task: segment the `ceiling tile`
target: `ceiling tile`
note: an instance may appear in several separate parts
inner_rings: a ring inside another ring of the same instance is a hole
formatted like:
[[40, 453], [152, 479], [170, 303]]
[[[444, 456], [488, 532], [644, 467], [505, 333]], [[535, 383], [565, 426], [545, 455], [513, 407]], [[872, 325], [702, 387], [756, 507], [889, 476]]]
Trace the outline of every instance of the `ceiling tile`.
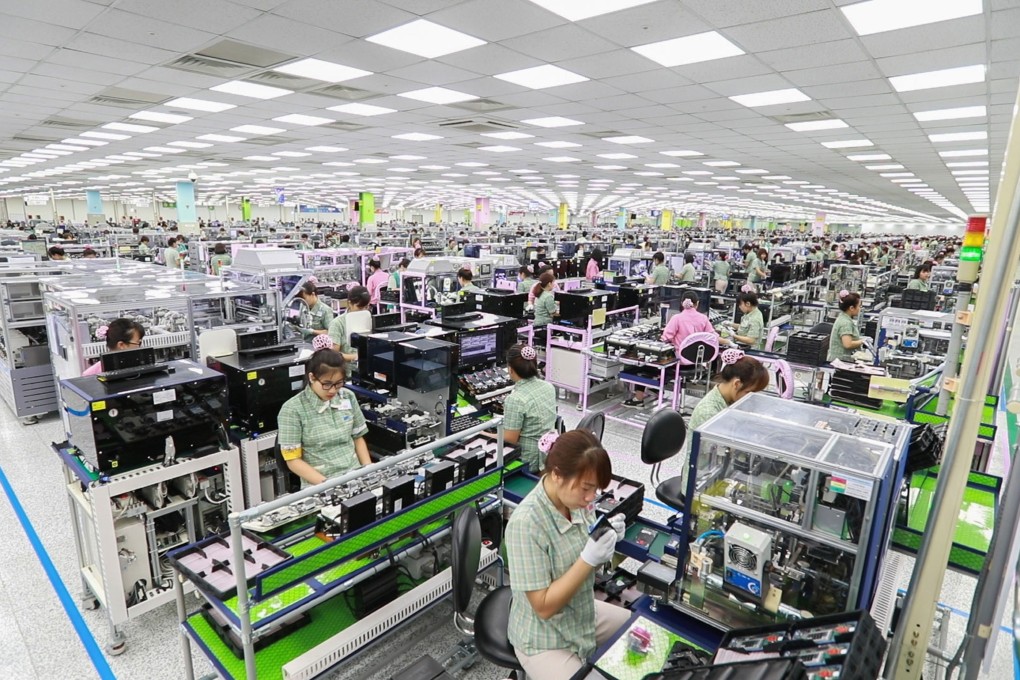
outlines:
[[429, 15], [429, 20], [487, 41], [501, 41], [566, 24], [566, 20], [526, 0], [472, 0]]
[[849, 27], [841, 18], [840, 13], [832, 10], [824, 10], [778, 19], [737, 26], [728, 29], [724, 34], [746, 51], [754, 53], [795, 46], [833, 41], [852, 37]]
[[786, 89], [791, 87], [790, 83], [779, 74], [766, 75], [728, 80], [723, 80], [704, 83], [705, 87], [717, 93], [727, 97], [752, 93]]
[[548, 62], [557, 62], [609, 51], [615, 48], [612, 43], [596, 36], [575, 25], [570, 24], [503, 41], [504, 46], [509, 48]]
[[759, 61], [756, 57], [749, 55], [744, 55], [676, 67], [670, 70], [689, 79], [694, 82], [701, 83], [712, 81], [742, 78], [772, 73], [773, 69]]
[[[861, 40], [870, 54], [876, 58], [917, 53], [982, 42], [985, 40], [985, 19], [983, 15], [970, 17], [871, 35], [862, 37]], [[963, 66], [969, 64], [954, 64], [954, 66]]]
[[330, 27], [335, 31], [347, 35], [362, 38], [408, 23], [416, 19], [415, 14], [401, 10], [389, 4], [385, 4], [372, 0], [292, 0], [274, 10], [274, 14], [313, 26]]
[[616, 49], [604, 53], [591, 55], [559, 62], [558, 66], [593, 79], [606, 79], [626, 75], [651, 71], [662, 73], [661, 66], [627, 49]]
[[577, 23], [583, 28], [625, 47], [632, 47], [704, 32], [712, 30], [712, 26], [689, 11], [680, 2], [654, 2], [651, 3], [583, 20]]
[[784, 76], [796, 86], [803, 87], [817, 85], [825, 85], [839, 82], [860, 81], [882, 78], [882, 75], [872, 62], [857, 62], [855, 63], [813, 68], [784, 72]]
[[[312, 56], [336, 46], [338, 42], [350, 41], [347, 36], [334, 31], [320, 28], [318, 23], [309, 24], [272, 14], [265, 14], [230, 32], [229, 36], [233, 39], [286, 53], [303, 56]], [[348, 65], [358, 68], [363, 67], [352, 63]], [[368, 70], [375, 70], [368, 67], [364, 67]]]

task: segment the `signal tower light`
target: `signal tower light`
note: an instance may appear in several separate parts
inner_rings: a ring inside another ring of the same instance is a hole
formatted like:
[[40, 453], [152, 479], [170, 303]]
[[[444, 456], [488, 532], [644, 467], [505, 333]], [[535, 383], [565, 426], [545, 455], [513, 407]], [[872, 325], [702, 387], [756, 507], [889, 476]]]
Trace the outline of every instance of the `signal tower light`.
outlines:
[[962, 245], [958, 273], [958, 281], [965, 283], [974, 283], [977, 279], [983, 252], [983, 248], [985, 240], [985, 232], [987, 224], [987, 217], [981, 216], [975, 216], [969, 218]]

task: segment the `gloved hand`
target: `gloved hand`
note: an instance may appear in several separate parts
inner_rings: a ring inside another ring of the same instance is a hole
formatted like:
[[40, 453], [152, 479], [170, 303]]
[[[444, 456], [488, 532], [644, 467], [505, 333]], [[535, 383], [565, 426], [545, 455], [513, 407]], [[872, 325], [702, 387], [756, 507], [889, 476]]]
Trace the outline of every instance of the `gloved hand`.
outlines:
[[863, 343], [862, 347], [867, 350], [873, 354], [875, 353], [875, 349], [873, 340], [869, 337], [863, 337]]
[[626, 517], [622, 514], [617, 514], [610, 517], [608, 521], [610, 525], [615, 532], [617, 537], [615, 540], [620, 541], [625, 538], [626, 526]]
[[611, 559], [615, 551], [615, 545], [617, 541], [617, 533], [614, 531], [605, 531], [597, 540], [589, 538], [581, 553], [581, 559], [595, 569]]

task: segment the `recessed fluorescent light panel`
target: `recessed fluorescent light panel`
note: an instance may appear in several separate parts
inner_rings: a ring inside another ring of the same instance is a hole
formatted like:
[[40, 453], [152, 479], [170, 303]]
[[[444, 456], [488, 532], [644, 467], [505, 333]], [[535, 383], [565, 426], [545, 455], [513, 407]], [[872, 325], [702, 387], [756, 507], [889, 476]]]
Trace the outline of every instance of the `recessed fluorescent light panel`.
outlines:
[[111, 123], [101, 126], [105, 129], [117, 130], [126, 132], [145, 133], [153, 132], [159, 130], [160, 128], [151, 126], [123, 123]]
[[731, 161], [707, 161], [702, 164], [711, 167], [735, 167], [740, 166], [740, 163]]
[[577, 21], [650, 3], [655, 0], [530, 0], [535, 4], [561, 16], [571, 21]]
[[650, 143], [654, 142], [654, 140], [644, 137], [631, 135], [632, 136], [624, 136], [603, 138], [603, 141], [613, 142], [612, 143], [628, 145]]
[[572, 126], [583, 125], [583, 122], [563, 117], [555, 116], [551, 117], [546, 117], [522, 120], [522, 124], [532, 125], [537, 127], [550, 128], [567, 127]]
[[333, 83], [337, 83], [373, 74], [372, 72], [346, 66], [322, 60], [309, 58], [290, 63], [273, 69], [275, 71], [291, 75]]
[[200, 142], [186, 141], [174, 141], [167, 144], [169, 146], [175, 146], [185, 148], [197, 149], [206, 148], [213, 146], [212, 144]]
[[794, 123], [789, 123], [784, 126], [794, 131], [801, 132], [816, 131], [845, 128], [849, 127], [844, 121], [837, 119], [830, 119], [826, 120], [809, 121]]
[[985, 82], [985, 65], [974, 65], [892, 77], [888, 78], [895, 91], [904, 92], [967, 84]]
[[493, 76], [499, 79], [536, 90], [588, 81], [587, 77], [572, 72], [550, 64], [546, 65], [499, 74]]
[[920, 122], [974, 118], [983, 118], [987, 115], [987, 110], [985, 106], [972, 106], [966, 107], [932, 110], [913, 113], [914, 117]]
[[852, 148], [865, 147], [874, 146], [872, 141], [865, 139], [858, 139], [856, 140], [843, 140], [839, 141], [823, 142], [822, 145], [829, 149]]
[[503, 140], [516, 140], [529, 138], [533, 138], [535, 136], [525, 133], [510, 131], [504, 131], [506, 132], [488, 133], [481, 133], [482, 136]]
[[328, 107], [328, 110], [354, 115], [363, 116], [374, 116], [397, 112], [395, 109], [374, 105], [359, 103], [351, 103], [332, 107]]
[[540, 142], [534, 144], [537, 146], [558, 149], [582, 147], [582, 144], [564, 141], [551, 141], [547, 142]]
[[848, 155], [846, 159], [853, 161], [861, 162], [866, 161], [880, 161], [891, 160], [891, 156], [887, 154], [859, 154], [855, 155]]
[[748, 107], [757, 107], [809, 101], [809, 97], [799, 90], [794, 88], [790, 88], [728, 97], [733, 101]]
[[575, 157], [565, 156], [557, 156], [553, 157], [547, 157], [542, 160], [553, 162], [558, 162], [556, 163], [565, 162], [579, 162], [581, 159]]
[[[653, 43], [630, 48], [634, 51], [666, 67], [672, 67], [708, 61], [727, 57], [743, 55], [745, 52], [715, 31], [702, 33]], [[587, 0], [581, 0], [578, 4], [587, 4]]]
[[129, 115], [129, 118], [156, 122], [160, 122], [172, 124], [177, 124], [193, 120], [193, 118], [188, 116], [149, 111], [142, 111]]
[[477, 96], [441, 87], [431, 87], [398, 94], [398, 96], [425, 102], [441, 105], [474, 100], [479, 98]]
[[869, 0], [840, 8], [848, 20], [860, 36], [924, 25], [980, 14], [983, 10], [982, 0]]
[[228, 143], [244, 141], [247, 138], [243, 137], [226, 135], [213, 134], [199, 135], [196, 139], [214, 142], [221, 142]]
[[942, 133], [929, 135], [929, 140], [934, 143], [946, 142], [969, 141], [977, 141], [987, 139], [987, 132], [983, 131], [974, 131], [972, 132]]
[[130, 138], [130, 135], [93, 131], [88, 131], [80, 134], [81, 137], [86, 137], [100, 139], [105, 139], [115, 141], [125, 140]]
[[[494, 146], [485, 146], [479, 147], [479, 150], [494, 152], [499, 153], [505, 152], [520, 151], [520, 148], [511, 146], [506, 146], [496, 145]], [[460, 166], [475, 167], [466, 163], [459, 163]]]
[[286, 131], [285, 129], [279, 128], [255, 125], [242, 125], [230, 129], [232, 131], [255, 135], [267, 135], [278, 134]]
[[309, 151], [321, 153], [336, 153], [341, 152], [349, 150], [345, 147], [327, 146], [314, 146], [312, 147], [307, 147], [306, 150]]
[[274, 121], [297, 125], [310, 126], [316, 126], [323, 125], [335, 122], [333, 119], [321, 117], [298, 114], [289, 114], [279, 117], [273, 118]]
[[939, 155], [944, 158], [964, 157], [983, 156], [988, 156], [988, 149], [973, 149], [971, 150], [956, 150], [939, 152]]
[[673, 150], [667, 151], [658, 152], [662, 155], [673, 157], [688, 157], [701, 156], [705, 155], [704, 153], [691, 150]]
[[406, 133], [392, 136], [393, 139], [397, 139], [411, 141], [428, 141], [442, 139], [443, 137], [441, 136], [423, 133]]
[[423, 19], [420, 19], [366, 38], [368, 41], [427, 58], [435, 58], [486, 44], [483, 40]]
[[293, 93], [293, 91], [282, 88], [273, 87], [245, 81], [231, 81], [209, 88], [210, 90], [234, 95], [266, 100], [275, 98]]
[[165, 103], [165, 106], [169, 108], [194, 110], [215, 113], [225, 111], [236, 107], [236, 105], [199, 99], [189, 98], [178, 98]]

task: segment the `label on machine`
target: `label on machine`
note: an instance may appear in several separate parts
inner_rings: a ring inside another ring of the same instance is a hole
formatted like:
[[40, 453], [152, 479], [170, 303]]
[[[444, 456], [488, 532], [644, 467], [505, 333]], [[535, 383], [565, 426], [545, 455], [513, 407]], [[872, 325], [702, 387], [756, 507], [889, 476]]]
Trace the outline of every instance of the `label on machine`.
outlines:
[[295, 366], [291, 366], [288, 370], [289, 377], [298, 377], [303, 375], [304, 371], [304, 365], [296, 365]]
[[829, 490], [834, 493], [843, 494], [852, 497], [867, 501], [871, 499], [873, 487], [872, 480], [861, 479], [845, 475], [841, 476], [831, 475], [829, 483]]
[[173, 419], [173, 409], [169, 410], [163, 411], [156, 411], [156, 418], [157, 422], [163, 422], [168, 421]]
[[154, 392], [152, 396], [154, 405], [157, 405], [172, 402], [176, 400], [176, 389], [168, 389], [158, 392]]

